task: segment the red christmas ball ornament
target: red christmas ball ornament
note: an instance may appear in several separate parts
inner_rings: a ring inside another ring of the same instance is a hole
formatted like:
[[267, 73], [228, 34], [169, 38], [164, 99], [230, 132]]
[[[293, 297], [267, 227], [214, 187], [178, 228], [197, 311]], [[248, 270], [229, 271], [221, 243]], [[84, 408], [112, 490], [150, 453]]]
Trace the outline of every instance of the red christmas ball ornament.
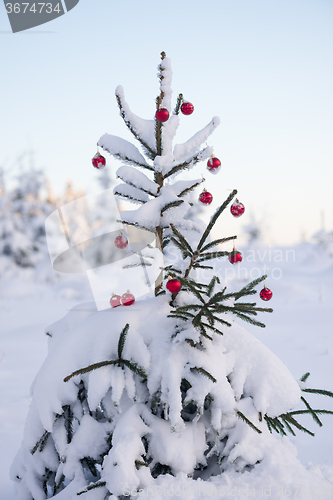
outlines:
[[231, 205], [230, 210], [231, 214], [235, 217], [239, 217], [243, 214], [245, 210], [245, 206], [236, 199], [234, 203]]
[[192, 103], [185, 101], [184, 101], [181, 106], [181, 112], [185, 115], [191, 115], [193, 113], [194, 109], [194, 107]]
[[96, 153], [92, 159], [92, 163], [94, 167], [98, 169], [102, 169], [104, 168], [106, 164], [106, 160], [100, 153]]
[[110, 304], [112, 308], [113, 308], [117, 307], [121, 305], [121, 298], [120, 296], [115, 294], [116, 293], [112, 293], [112, 295], [110, 299]]
[[174, 278], [167, 281], [166, 288], [172, 293], [177, 293], [180, 291], [181, 287], [181, 283], [178, 279]]
[[131, 305], [135, 302], [135, 298], [134, 295], [129, 292], [129, 289], [127, 292], [122, 295], [121, 300], [122, 305], [126, 306], [130, 306]]
[[209, 193], [205, 188], [202, 193], [199, 196], [199, 201], [204, 204], [208, 205], [212, 203], [213, 199], [213, 197], [211, 193]]
[[169, 118], [169, 113], [167, 109], [165, 108], [159, 108], [156, 112], [155, 116], [158, 121], [162, 122], [166, 122]]
[[114, 243], [117, 248], [122, 249], [126, 248], [128, 244], [128, 240], [120, 232], [120, 235], [115, 238]]
[[240, 252], [235, 249], [233, 249], [233, 251], [229, 254], [228, 258], [230, 263], [235, 264], [242, 261], [242, 256]]
[[207, 168], [211, 173], [216, 174], [220, 171], [221, 166], [221, 162], [220, 161], [217, 157], [213, 156], [207, 160]]
[[272, 291], [271, 291], [265, 284], [264, 287], [260, 292], [259, 294], [261, 299], [265, 301], [270, 301], [273, 295]]

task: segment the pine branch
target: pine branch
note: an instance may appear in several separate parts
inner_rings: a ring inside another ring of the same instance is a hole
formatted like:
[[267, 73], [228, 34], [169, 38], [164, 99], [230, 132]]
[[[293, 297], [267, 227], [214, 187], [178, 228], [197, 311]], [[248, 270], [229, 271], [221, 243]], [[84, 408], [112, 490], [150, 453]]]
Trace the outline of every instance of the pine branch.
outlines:
[[218, 382], [217, 381], [209, 372], [201, 367], [200, 368], [196, 367], [193, 367], [189, 369], [194, 372], [197, 372], [208, 378], [214, 383]]
[[65, 383], [66, 382], [70, 380], [70, 379], [77, 375], [84, 374], [104, 366], [112, 365], [116, 364], [120, 361], [118, 360], [115, 360], [111, 361], [106, 361], [95, 363], [84, 368], [75, 371], [71, 374], [67, 376], [63, 379]]
[[199, 257], [196, 261], [196, 263], [199, 263], [204, 261], [222, 257], [229, 255], [230, 252], [224, 251], [216, 251], [218, 252], [204, 253], [200, 253], [200, 255]]
[[178, 197], [182, 197], [183, 196], [194, 189], [198, 186], [203, 182], [205, 181], [201, 180], [200, 181], [185, 189], [178, 194]]
[[213, 276], [213, 277], [210, 281], [207, 287], [206, 294], [207, 292], [208, 297], [210, 297], [212, 295], [214, 288], [216, 284], [216, 283], [220, 283], [220, 281], [218, 277], [217, 276]]
[[123, 329], [119, 337], [118, 346], [118, 358], [121, 359], [127, 335], [129, 328], [129, 323], [127, 323]]
[[205, 308], [203, 312], [203, 316], [204, 314], [207, 318], [210, 325], [213, 326], [214, 324], [214, 317], [211, 311], [207, 308]]
[[136, 131], [132, 126], [131, 122], [127, 119], [126, 118], [126, 114], [123, 108], [123, 107], [120, 95], [116, 94], [116, 99], [120, 110], [120, 114], [124, 121], [126, 125], [135, 138], [138, 140], [146, 151], [147, 152], [147, 156], [152, 160], [154, 160], [157, 155], [157, 153], [139, 136]]
[[129, 158], [125, 155], [121, 155], [120, 153], [114, 153], [109, 150], [105, 145], [101, 145], [97, 144], [114, 157], [128, 164], [137, 166], [154, 172], [154, 168], [147, 164], [144, 164], [137, 161], [133, 159]]
[[181, 105], [183, 101], [183, 94], [180, 93], [177, 99], [176, 107], [175, 108], [174, 113], [175, 115], [179, 115]]
[[116, 190], [114, 191], [114, 195], [121, 197], [121, 198], [136, 202], [143, 204], [147, 202], [147, 200], [139, 199], [132, 196], [128, 194], [122, 193]]
[[200, 153], [193, 155], [190, 159], [183, 162], [184, 163], [179, 164], [172, 168], [169, 172], [164, 175], [164, 178], [167, 178], [180, 171], [181, 170], [186, 169], [190, 164], [194, 165], [200, 161], [201, 161], [202, 153], [208, 148], [204, 148]]
[[142, 466], [148, 467], [147, 466], [149, 465], [146, 462], [138, 460], [135, 460], [135, 466], [137, 470]]
[[123, 359], [122, 358], [122, 363], [126, 366], [132, 371], [141, 377], [145, 380], [147, 379], [147, 376], [143, 368], [138, 365], [137, 363]]
[[219, 244], [222, 244], [228, 241], [234, 240], [238, 238], [237, 237], [235, 234], [234, 236], [232, 236], [215, 240], [211, 242], [204, 246], [201, 250], [201, 252], [207, 251], [210, 248]]
[[201, 322], [201, 325], [207, 328], [208, 328], [216, 333], [220, 335], [223, 335], [223, 332], [222, 332], [216, 328], [211, 325]]
[[245, 292], [250, 292], [254, 287], [267, 278], [267, 275], [263, 275], [263, 276], [254, 280], [241, 289], [236, 295], [242, 296]]
[[128, 269], [138, 267], [147, 267], [152, 266], [152, 263], [146, 262], [142, 262], [140, 263], [130, 264], [123, 266], [122, 265], [122, 269]]
[[312, 408], [308, 402], [307, 402], [303, 396], [301, 396], [301, 399], [303, 403], [304, 403], [312, 417], [315, 422], [316, 422], [321, 428], [323, 424], [322, 423], [316, 414], [316, 413]]
[[90, 457], [84, 457], [84, 458], [80, 460], [81, 464], [83, 468], [88, 467], [89, 470], [92, 475], [92, 476], [97, 477], [98, 473], [95, 464], [97, 463]]
[[237, 194], [237, 190], [233, 190], [232, 192], [225, 201], [219, 208], [212, 217], [203, 234], [198, 245], [197, 250], [200, 251], [209, 234], [214, 225], [218, 218], [225, 209], [236, 195]]
[[178, 278], [182, 285], [189, 289], [193, 294], [194, 295], [205, 305], [205, 302], [201, 295], [201, 294], [195, 287], [191, 281], [180, 277]]
[[171, 241], [176, 244], [180, 250], [181, 250], [184, 261], [187, 257], [192, 258], [192, 256], [188, 251], [188, 250], [184, 248], [180, 242], [173, 237], [171, 237]]
[[181, 233], [177, 230], [175, 226], [171, 223], [170, 226], [174, 234], [178, 239], [181, 244], [182, 242], [183, 247], [187, 249], [190, 253], [192, 255], [193, 255], [193, 251], [190, 245]]
[[280, 432], [274, 421], [276, 419], [272, 419], [272, 418], [265, 415], [264, 418], [268, 427], [270, 432], [272, 433], [272, 429], [276, 431], [279, 435], [279, 433]]
[[187, 343], [192, 347], [195, 348], [195, 344], [193, 340], [192, 339], [186, 338], [185, 341]]
[[286, 413], [288, 414], [284, 414], [284, 420], [286, 420], [291, 424], [293, 425], [298, 429], [314, 437], [316, 435], [310, 431], [306, 428], [304, 427], [300, 424], [292, 417], [290, 413]]
[[333, 393], [329, 391], [320, 389], [315, 389], [305, 388], [301, 391], [309, 393], [318, 394], [333, 398]]
[[246, 423], [254, 430], [259, 434], [260, 434], [263, 432], [255, 426], [242, 412], [238, 411], [236, 413], [238, 417], [239, 417]]
[[[155, 134], [156, 144], [157, 156], [161, 156], [162, 154], [162, 126], [163, 126], [162, 122], [161, 122], [155, 118]], [[160, 101], [159, 96], [156, 100], [156, 109], [158, 109], [160, 105]]]
[[161, 210], [161, 217], [164, 213], [164, 212], [172, 208], [177, 207], [183, 203], [184, 203], [184, 200], [176, 200], [178, 201], [171, 202], [164, 206]]
[[245, 321], [250, 323], [251, 324], [258, 326], [265, 329], [266, 325], [260, 322], [256, 321], [249, 317], [244, 314], [242, 314], [238, 312], [234, 313], [241, 319], [242, 319]]
[[[127, 184], [135, 188], [140, 190], [153, 197], [156, 198], [157, 196], [156, 194], [140, 186], [138, 186], [130, 180], [128, 178], [124, 178], [120, 175], [117, 173], [117, 177]], [[145, 174], [143, 174], [141, 175], [146, 177]], [[120, 169], [118, 169], [119, 170], [117, 171], [118, 173]]]
[[231, 323], [228, 322], [216, 316], [214, 316], [214, 319], [222, 324], [226, 325], [226, 326], [230, 327], [232, 326]]
[[193, 325], [200, 330], [200, 334], [207, 339], [212, 341], [213, 339], [212, 337], [208, 335], [205, 329], [205, 328], [204, 324], [200, 321], [197, 325], [194, 324], [194, 320], [193, 323], [192, 321]]
[[81, 495], [88, 492], [92, 490], [100, 487], [104, 487], [106, 486], [106, 482], [104, 481], [99, 481], [95, 483], [91, 485], [90, 485], [84, 490], [81, 491], [77, 493], [77, 496]]
[[187, 315], [183, 314], [184, 315], [173, 313], [175, 314], [170, 314], [166, 316], [170, 318], [179, 319], [185, 321], [185, 322], [189, 320], [188, 319]]
[[[333, 415], [333, 411], [332, 410], [316, 409], [312, 409], [313, 412], [320, 415], [330, 414]], [[287, 412], [291, 415], [295, 415], [308, 414], [311, 412], [308, 410], [296, 410], [294, 411]]]
[[195, 269], [208, 269], [212, 270], [215, 269], [211, 266], [202, 265], [198, 264], [193, 264], [192, 268], [193, 267]]
[[70, 444], [72, 440], [73, 434], [73, 416], [74, 418], [73, 412], [70, 406], [71, 405], [66, 405], [61, 408], [63, 408], [64, 426], [66, 430], [67, 438], [67, 443]]
[[278, 418], [274, 418], [273, 420], [278, 430], [281, 434], [286, 436], [287, 435], [284, 429], [284, 426], [282, 422], [280, 422]]
[[40, 452], [42, 452], [45, 447], [47, 441], [50, 434], [51, 434], [50, 432], [45, 430], [45, 431], [42, 436], [37, 442], [34, 447], [30, 450], [30, 452], [32, 455], [36, 453], [37, 449]]
[[294, 436], [296, 436], [296, 434], [288, 422], [282, 414], [281, 418], [283, 421], [288, 431]]
[[306, 372], [300, 379], [301, 382], [306, 382], [306, 381], [310, 375], [310, 372]]
[[117, 219], [116, 222], [120, 222], [120, 223], [135, 227], [151, 232], [155, 234], [155, 232], [152, 228], [140, 225], [139, 223], [135, 222], [135, 223], [123, 220], [121, 220]]

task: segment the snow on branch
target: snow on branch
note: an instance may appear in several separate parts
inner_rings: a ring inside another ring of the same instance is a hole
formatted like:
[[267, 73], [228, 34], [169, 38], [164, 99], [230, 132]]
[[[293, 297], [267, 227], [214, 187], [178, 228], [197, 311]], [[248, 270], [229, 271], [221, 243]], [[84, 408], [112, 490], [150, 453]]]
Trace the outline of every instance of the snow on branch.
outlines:
[[147, 164], [143, 156], [135, 146], [131, 143], [119, 137], [105, 133], [98, 141], [98, 146], [102, 147], [104, 150], [108, 151], [111, 155], [124, 161], [135, 165], [153, 170], [153, 168]]
[[122, 118], [123, 118], [126, 125], [135, 137], [142, 145], [147, 155], [150, 159], [154, 159], [156, 155], [155, 146], [155, 120], [146, 120], [139, 117], [131, 111], [124, 97], [123, 86], [117, 86], [115, 93]]
[[[213, 147], [206, 147], [198, 153], [193, 155], [193, 156], [188, 158], [180, 164], [177, 164], [170, 169], [165, 168], [164, 178], [169, 177], [180, 171], [185, 169], [189, 170], [197, 163], [206, 159], [210, 157], [213, 151]], [[157, 162], [156, 160], [160, 158], [162, 159], [165, 157], [156, 157], [154, 164], [156, 169]], [[164, 165], [162, 162], [157, 165]]]
[[189, 140], [182, 144], [175, 144], [173, 152], [175, 157], [177, 161], [181, 160], [196, 153], [200, 148], [200, 147], [208, 138], [212, 134], [215, 129], [220, 123], [219, 117], [215, 116], [208, 125], [198, 132], [193, 136]]
[[192, 190], [196, 187], [203, 182], [203, 179], [195, 179], [193, 180], [183, 180], [175, 182], [172, 186], [172, 187], [175, 193], [176, 192], [179, 197], [183, 196]]
[[148, 195], [144, 192], [131, 185], [125, 184], [120, 184], [113, 190], [114, 194], [118, 196], [129, 200], [135, 202], [142, 204], [140, 203], [146, 203], [149, 199]]
[[139, 172], [133, 168], [129, 166], [123, 166], [118, 169], [116, 173], [118, 177], [128, 184], [143, 191], [148, 194], [152, 196], [157, 196], [158, 185], [154, 182], [147, 178], [147, 176], [141, 172]]
[[164, 53], [162, 53], [162, 59], [159, 65], [159, 69], [160, 89], [162, 97], [162, 106], [168, 109], [169, 112], [171, 112], [171, 99], [172, 93], [171, 85], [172, 77], [171, 62], [170, 58], [166, 57]]

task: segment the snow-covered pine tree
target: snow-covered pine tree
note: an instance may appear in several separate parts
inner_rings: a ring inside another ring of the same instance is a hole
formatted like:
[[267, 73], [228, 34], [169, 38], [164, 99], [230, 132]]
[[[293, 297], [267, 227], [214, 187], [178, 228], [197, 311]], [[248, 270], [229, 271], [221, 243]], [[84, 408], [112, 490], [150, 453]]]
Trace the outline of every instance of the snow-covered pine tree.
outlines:
[[21, 268], [28, 267], [35, 267], [47, 254], [47, 248], [45, 234], [45, 219], [54, 208], [51, 202], [45, 199], [43, 192], [46, 186], [46, 180], [43, 171], [31, 167], [29, 168], [21, 169], [16, 179], [16, 186], [11, 189], [5, 188], [5, 181], [3, 172], [0, 191], [0, 266], [3, 271], [14, 268], [16, 266]]
[[[195, 481], [230, 471], [250, 470], [276, 451], [279, 438], [271, 433], [275, 431], [283, 435], [298, 429], [308, 432], [296, 419], [299, 414], [308, 413], [319, 423], [318, 410], [313, 410], [301, 394], [318, 390], [304, 389], [305, 375], [300, 385], [281, 361], [262, 344], [232, 319], [236, 317], [263, 327], [256, 317], [258, 312], [269, 311], [247, 300], [264, 277], [258, 279], [237, 291], [227, 291], [214, 272], [214, 263], [220, 266], [229, 252], [219, 247], [235, 237], [225, 237], [210, 241], [210, 230], [236, 194], [234, 190], [213, 215], [207, 227], [198, 221], [187, 219], [189, 192], [201, 183], [201, 179], [173, 180], [179, 173], [210, 157], [212, 147], [200, 148], [220, 122], [217, 117], [184, 144], [171, 145], [178, 125], [182, 94], [178, 97], [175, 109], [171, 115], [171, 62], [163, 53], [159, 68], [160, 92], [155, 105], [167, 109], [171, 116], [165, 123], [141, 119], [131, 112], [120, 86], [115, 90], [122, 118], [141, 145], [144, 155], [133, 145], [120, 138], [105, 134], [97, 144], [124, 163], [116, 174], [125, 182], [114, 189], [116, 194], [141, 204], [136, 210], [121, 212], [123, 222], [154, 233], [165, 260], [161, 279], [157, 281], [154, 296], [137, 301], [133, 306], [98, 311], [80, 306], [68, 313], [66, 317], [47, 329], [50, 340], [49, 353], [33, 384], [31, 404], [24, 432], [24, 439], [11, 470], [12, 479], [17, 482], [18, 500], [71, 499], [78, 498], [100, 500], [112, 497], [135, 496], [138, 490], [158, 485], [166, 479], [190, 478]], [[181, 283], [181, 291], [172, 294], [164, 288], [170, 276]], [[292, 411], [301, 400], [305, 404], [305, 410]], [[318, 391], [329, 396], [333, 394], [327, 391]]]

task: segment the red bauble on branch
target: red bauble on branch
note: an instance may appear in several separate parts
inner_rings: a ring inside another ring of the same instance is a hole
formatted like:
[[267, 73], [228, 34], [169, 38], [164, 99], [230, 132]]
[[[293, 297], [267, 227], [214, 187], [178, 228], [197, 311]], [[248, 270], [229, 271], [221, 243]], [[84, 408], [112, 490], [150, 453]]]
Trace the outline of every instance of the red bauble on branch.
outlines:
[[192, 103], [185, 101], [184, 101], [181, 106], [181, 110], [182, 114], [187, 115], [191, 115], [193, 113], [194, 109], [194, 107]]
[[94, 167], [98, 169], [102, 169], [104, 168], [106, 164], [106, 160], [100, 153], [96, 153], [92, 159], [92, 163]]
[[162, 122], [166, 122], [169, 118], [169, 113], [167, 109], [165, 108], [159, 108], [156, 112], [155, 116], [158, 121]]
[[167, 282], [166, 287], [171, 293], [177, 293], [180, 291], [181, 287], [181, 283], [178, 279], [174, 278], [172, 279], [171, 279]]
[[261, 299], [265, 301], [267, 301], [271, 300], [273, 294], [271, 290], [265, 285], [264, 286], [264, 287], [260, 292], [259, 294]]
[[119, 236], [116, 237], [114, 241], [115, 246], [120, 249], [122, 249], [126, 248], [128, 244], [128, 240], [120, 232]]
[[236, 199], [234, 203], [231, 205], [230, 210], [231, 214], [235, 217], [239, 217], [243, 214], [245, 210], [245, 206]]
[[115, 294], [116, 293], [112, 293], [112, 295], [110, 299], [110, 304], [112, 308], [113, 308], [117, 307], [121, 305], [121, 298], [120, 296]]
[[213, 197], [211, 193], [209, 193], [205, 188], [202, 193], [199, 196], [199, 201], [204, 204], [208, 205], [212, 203], [213, 199]]
[[221, 163], [219, 159], [213, 155], [212, 156], [207, 162], [207, 168], [211, 173], [216, 174], [220, 171], [221, 165]]
[[127, 306], [131, 305], [135, 302], [135, 298], [134, 295], [129, 292], [129, 290], [124, 294], [122, 295], [121, 300], [122, 305]]
[[230, 263], [235, 264], [242, 261], [242, 257], [241, 253], [234, 248], [232, 252], [229, 254], [228, 258]]

